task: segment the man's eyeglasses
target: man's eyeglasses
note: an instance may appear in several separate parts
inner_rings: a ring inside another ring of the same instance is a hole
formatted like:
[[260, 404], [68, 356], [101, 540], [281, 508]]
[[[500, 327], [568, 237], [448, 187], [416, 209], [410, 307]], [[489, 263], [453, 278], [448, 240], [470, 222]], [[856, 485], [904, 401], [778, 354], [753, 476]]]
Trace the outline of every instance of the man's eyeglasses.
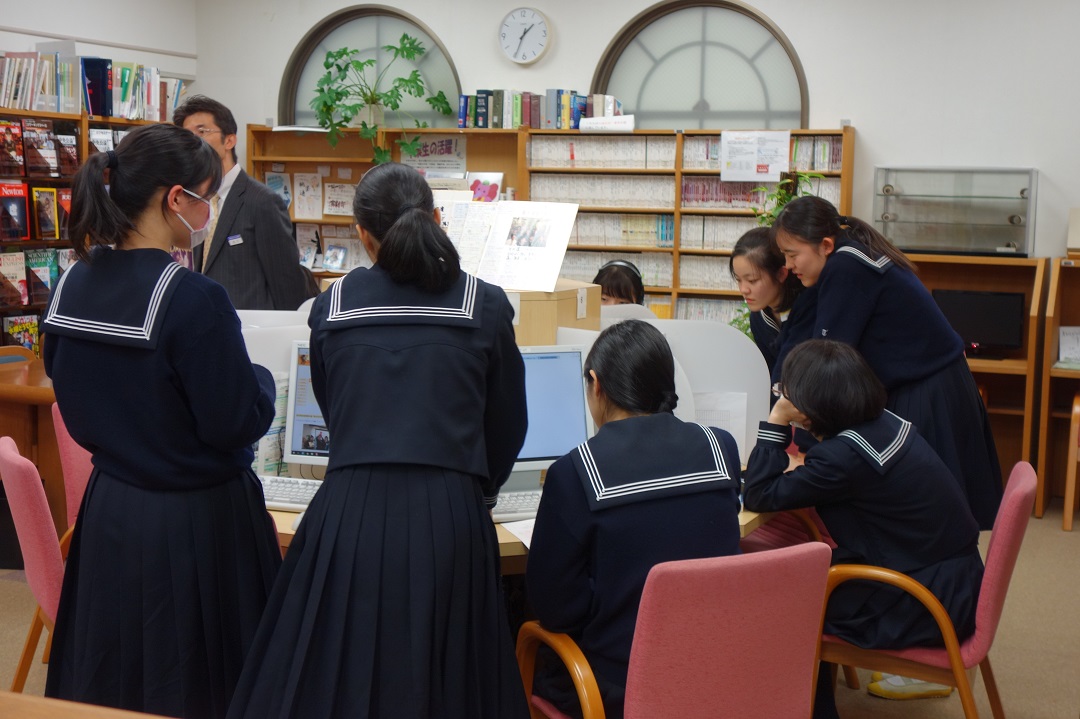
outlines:
[[193, 130], [193, 132], [201, 137], [204, 137], [210, 134], [222, 132], [220, 129], [212, 127], [198, 127]]

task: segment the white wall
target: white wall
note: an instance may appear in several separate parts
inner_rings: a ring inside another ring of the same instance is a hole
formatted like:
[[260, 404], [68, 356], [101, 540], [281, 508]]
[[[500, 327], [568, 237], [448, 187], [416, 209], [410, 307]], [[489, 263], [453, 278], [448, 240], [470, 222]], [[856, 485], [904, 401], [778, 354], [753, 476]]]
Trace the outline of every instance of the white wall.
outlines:
[[[1080, 3], [1057, 0], [910, 0], [900, 3], [881, 0], [753, 0], [750, 4], [785, 31], [804, 65], [810, 93], [810, 127], [837, 128], [844, 117], [856, 127], [855, 215], [871, 217], [874, 164], [1032, 166], [1040, 169], [1036, 254], [1048, 256], [1064, 254], [1068, 209], [1080, 206], [1080, 183], [1072, 179], [1080, 157], [1080, 141], [1074, 128], [1080, 115], [1080, 83], [1076, 82], [1075, 29], [1080, 27]], [[36, 15], [33, 4], [6, 2], [1, 26], [40, 27], [80, 35], [95, 34], [131, 44], [189, 50], [193, 27], [198, 59], [196, 89], [230, 104], [241, 127], [275, 118], [280, 77], [294, 46], [313, 25], [344, 6], [329, 0], [185, 0], [154, 3], [149, 22], [135, 20], [148, 14], [139, 0], [57, 0], [46, 15]], [[420, 19], [439, 37], [455, 63], [465, 93], [481, 87], [512, 87], [534, 91], [552, 87], [587, 88], [600, 56], [613, 36], [635, 15], [653, 4], [652, 0], [585, 2], [578, 0], [537, 0], [531, 3], [548, 15], [557, 37], [549, 55], [537, 64], [521, 68], [503, 58], [494, 40], [500, 17], [521, 2], [510, 0], [399, 0], [394, 6]]]

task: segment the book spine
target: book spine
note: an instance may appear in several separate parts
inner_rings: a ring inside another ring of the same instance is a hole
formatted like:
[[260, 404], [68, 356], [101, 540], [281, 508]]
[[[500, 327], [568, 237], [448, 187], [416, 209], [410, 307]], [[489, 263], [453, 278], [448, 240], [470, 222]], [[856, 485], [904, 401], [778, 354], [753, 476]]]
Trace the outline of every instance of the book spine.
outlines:
[[457, 126], [460, 130], [466, 128], [468, 124], [468, 114], [469, 96], [465, 94], [460, 94], [458, 108]]
[[560, 91], [557, 89], [547, 89], [546, 96], [544, 124], [544, 129], [559, 129], [556, 120], [559, 114], [559, 95]]
[[490, 127], [494, 129], [500, 129], [504, 127], [504, 106], [506, 94], [504, 90], [493, 90], [491, 98], [490, 117]]

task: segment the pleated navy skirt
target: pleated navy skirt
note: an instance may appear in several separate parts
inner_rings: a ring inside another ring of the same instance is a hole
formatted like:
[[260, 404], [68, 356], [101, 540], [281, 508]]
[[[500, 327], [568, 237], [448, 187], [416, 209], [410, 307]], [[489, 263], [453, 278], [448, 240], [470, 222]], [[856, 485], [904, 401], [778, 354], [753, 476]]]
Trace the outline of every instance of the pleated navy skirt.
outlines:
[[265, 509], [261, 487], [250, 471], [215, 487], [181, 491], [157, 491], [127, 484], [96, 470], [89, 482], [69, 551], [54, 635], [46, 689], [46, 696], [170, 716], [202, 719], [224, 717], [282, 559], [273, 523]]
[[433, 467], [402, 465], [352, 466], [330, 472], [309, 507], [285, 558], [228, 717], [318, 719], [326, 717], [505, 719], [529, 716], [513, 652], [513, 642], [501, 597], [497, 538], [476, 480], [470, 476]]
[[1003, 493], [1003, 478], [988, 416], [965, 358], [961, 356], [958, 360], [936, 374], [923, 380], [900, 387], [889, 393], [887, 407], [897, 415], [912, 422], [924, 438], [937, 453], [960, 483], [972, 512], [981, 530], [991, 530]]

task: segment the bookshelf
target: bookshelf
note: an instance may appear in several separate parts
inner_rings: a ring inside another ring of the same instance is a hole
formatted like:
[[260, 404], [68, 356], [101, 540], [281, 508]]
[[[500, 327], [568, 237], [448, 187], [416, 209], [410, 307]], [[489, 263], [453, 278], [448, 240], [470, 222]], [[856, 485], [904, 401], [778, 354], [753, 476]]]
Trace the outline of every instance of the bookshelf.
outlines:
[[1050, 269], [1043, 347], [1039, 425], [1039, 447], [1037, 473], [1039, 481], [1035, 507], [1035, 516], [1042, 517], [1050, 497], [1063, 493], [1069, 443], [1078, 441], [1076, 437], [1069, 435], [1070, 417], [1074, 395], [1080, 390], [1080, 369], [1057, 366], [1059, 355], [1059, 329], [1063, 326], [1080, 326], [1080, 259], [1055, 258]]
[[[74, 136], [77, 160], [74, 166], [57, 176], [29, 176], [26, 172], [26, 151], [22, 152], [24, 164], [21, 172], [0, 169], [0, 184], [26, 186], [26, 204], [29, 239], [14, 239], [4, 235], [0, 236], [0, 253], [25, 252], [31, 250], [70, 248], [70, 240], [45, 237], [49, 232], [43, 232], [33, 198], [33, 190], [40, 188], [58, 191], [70, 188], [75, 169], [83, 162], [90, 152], [89, 134], [91, 129], [127, 130], [153, 122], [118, 118], [26, 110], [0, 107], [0, 120], [18, 123], [25, 119], [47, 121], [51, 135]], [[26, 280], [30, 290], [29, 303], [11, 302], [8, 297], [0, 298], [0, 318], [20, 316], [39, 315], [46, 305], [49, 288], [32, 280], [30, 268], [25, 266]], [[56, 152], [61, 152], [58, 142]]]
[[[635, 263], [644, 273], [648, 303], [659, 316], [708, 317], [718, 301], [734, 310], [742, 301], [727, 269], [731, 248], [742, 233], [756, 225], [754, 206], [761, 204], [763, 193], [750, 192], [758, 183], [721, 183], [718, 157], [721, 130], [643, 130], [630, 133], [591, 133], [572, 130], [543, 130], [523, 129], [381, 128], [378, 140], [383, 146], [404, 135], [458, 135], [465, 139], [467, 172], [502, 172], [505, 187], [514, 187], [520, 200], [577, 202], [580, 208], [562, 274], [571, 279], [590, 282], [600, 264], [621, 257]], [[348, 130], [336, 148], [330, 148], [322, 131], [276, 131], [264, 125], [248, 125], [248, 173], [263, 182], [266, 172], [323, 172], [336, 179], [340, 167], [350, 168], [349, 181], [354, 182], [374, 163], [370, 143], [360, 140], [357, 130]], [[854, 127], [829, 130], [792, 130], [794, 168], [822, 174], [825, 193], [843, 213], [850, 213], [854, 162]], [[814, 154], [798, 152], [798, 148], [827, 147], [826, 168], [816, 167]], [[332, 226], [351, 226], [351, 217], [327, 216], [310, 222]], [[400, 160], [399, 148], [392, 146], [394, 160]]]
[[[743, 233], [757, 225], [755, 207], [762, 206], [764, 193], [754, 188], [772, 183], [728, 182], [720, 180], [720, 130], [671, 131], [645, 130], [628, 133], [584, 133], [572, 131], [530, 130], [527, 148], [529, 199], [579, 202], [579, 217], [561, 274], [575, 279], [591, 280], [599, 266], [612, 259], [629, 259], [643, 271], [649, 307], [661, 317], [730, 320], [742, 302], [730, 273], [729, 258], [734, 244]], [[850, 213], [854, 159], [854, 129], [850, 126], [835, 130], [792, 130], [792, 169], [817, 173], [815, 193], [832, 200], [844, 214]]]
[[977, 383], [985, 391], [985, 400], [1002, 470], [1005, 477], [1017, 461], [1031, 461], [1036, 454], [1035, 427], [1037, 420], [1037, 399], [1043, 310], [1049, 263], [1048, 258], [1026, 258], [908, 253], [908, 258], [917, 265], [919, 278], [928, 289], [948, 289], [1023, 293], [1026, 310], [1021, 348], [1007, 352], [999, 359], [968, 357], [968, 363]]

